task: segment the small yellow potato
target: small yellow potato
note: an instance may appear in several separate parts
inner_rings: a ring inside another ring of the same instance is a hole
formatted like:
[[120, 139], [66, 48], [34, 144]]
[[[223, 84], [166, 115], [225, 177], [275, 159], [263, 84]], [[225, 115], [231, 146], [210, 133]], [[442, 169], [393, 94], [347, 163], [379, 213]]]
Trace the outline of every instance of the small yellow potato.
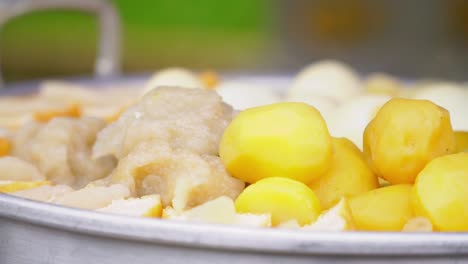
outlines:
[[428, 162], [437, 157], [455, 152], [456, 148], [455, 135], [452, 128], [448, 111], [440, 107], [429, 101], [408, 99], [394, 98], [382, 106], [375, 117], [369, 124], [365, 130], [364, 135], [364, 153], [371, 167], [377, 175], [383, 178], [393, 184], [408, 183], [413, 183], [417, 175], [425, 166]]
[[309, 185], [315, 193], [320, 201], [322, 209], [328, 209], [336, 204], [342, 197], [356, 195], [379, 187], [378, 179], [367, 165], [366, 161], [362, 158], [362, 154], [352, 142], [345, 138], [333, 138], [332, 141], [334, 149], [334, 154], [332, 164], [329, 170], [322, 176], [311, 184]]
[[422, 205], [421, 204], [420, 200], [416, 191], [416, 188], [413, 186], [410, 193], [410, 203], [415, 217], [423, 217], [427, 218], [427, 214]]
[[[456, 152], [468, 152], [468, 131], [455, 131], [456, 145]], [[468, 118], [467, 121], [468, 123]]]
[[319, 112], [313, 107], [303, 103], [279, 103], [246, 110], [237, 115], [224, 132], [219, 149], [220, 156], [228, 172], [233, 176], [249, 183], [253, 183], [261, 179], [269, 177], [282, 177], [294, 179], [305, 183], [309, 183], [323, 175], [331, 165], [333, 150], [330, 136], [326, 124]]
[[346, 149], [351, 151], [362, 159], [365, 159], [362, 151], [349, 139], [345, 137], [332, 137], [332, 142], [341, 146]]
[[321, 213], [320, 203], [313, 191], [304, 184], [300, 182], [291, 179], [278, 177], [271, 177], [259, 181], [247, 187], [238, 197], [235, 202], [236, 211], [241, 213], [264, 214], [270, 214], [272, 219], [272, 225], [275, 226], [279, 224], [293, 219], [297, 221], [301, 226], [313, 223]]
[[421, 171], [417, 177], [414, 187], [412, 199], [412, 203], [416, 213], [429, 218], [437, 231], [468, 231], [468, 153], [458, 153], [440, 157], [433, 160]]
[[401, 231], [404, 226], [413, 215], [410, 200], [411, 185], [407, 184], [401, 184], [399, 185], [394, 185], [377, 189], [364, 193], [360, 194], [349, 199], [349, 204], [357, 230], [376, 231]]

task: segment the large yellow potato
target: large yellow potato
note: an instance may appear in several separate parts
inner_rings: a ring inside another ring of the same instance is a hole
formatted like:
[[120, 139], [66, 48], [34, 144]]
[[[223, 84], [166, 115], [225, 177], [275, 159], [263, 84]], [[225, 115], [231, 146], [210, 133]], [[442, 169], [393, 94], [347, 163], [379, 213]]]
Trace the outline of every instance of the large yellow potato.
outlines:
[[377, 188], [379, 185], [377, 178], [362, 157], [362, 154], [356, 146], [352, 142], [345, 138], [333, 138], [332, 141], [334, 149], [334, 154], [332, 164], [329, 170], [322, 176], [311, 184], [310, 186], [319, 199], [323, 209], [328, 209], [337, 203], [342, 197], [362, 193]]
[[247, 187], [238, 197], [235, 202], [236, 210], [240, 213], [265, 214], [270, 214], [273, 226], [275, 226], [290, 220], [295, 220], [301, 225], [305, 225], [313, 223], [321, 213], [320, 203], [313, 191], [304, 184], [300, 182], [291, 179], [279, 177], [272, 177], [263, 179]]
[[332, 143], [335, 149], [336, 148], [338, 144], [339, 145], [338, 147], [349, 150], [351, 151], [362, 159], [366, 159], [365, 158], [362, 151], [349, 139], [345, 137], [332, 137]]
[[412, 201], [415, 208], [416, 213], [429, 218], [437, 230], [442, 231], [468, 231], [468, 153], [458, 153], [437, 158], [433, 160], [419, 173], [414, 186]]
[[233, 176], [249, 183], [253, 183], [263, 178], [272, 177], [282, 177], [291, 178], [305, 183], [309, 183], [324, 174], [328, 169], [331, 163], [333, 151], [330, 136], [326, 124], [319, 112], [313, 107], [303, 103], [279, 103], [250, 109], [242, 112], [234, 119], [224, 132], [219, 149], [220, 156], [226, 168]]
[[401, 184], [381, 188], [360, 194], [349, 199], [349, 204], [356, 227], [359, 230], [376, 231], [400, 231], [402, 229], [409, 219], [413, 217], [413, 212], [411, 206], [410, 199], [411, 185], [407, 184]]
[[374, 171], [381, 177], [393, 184], [406, 183], [413, 183], [417, 175], [429, 161], [439, 156], [452, 153], [456, 150], [455, 136], [450, 121], [450, 116], [448, 111], [426, 100], [417, 100], [396, 98], [391, 100], [382, 107], [374, 118], [369, 124], [365, 130], [364, 135], [364, 153]]

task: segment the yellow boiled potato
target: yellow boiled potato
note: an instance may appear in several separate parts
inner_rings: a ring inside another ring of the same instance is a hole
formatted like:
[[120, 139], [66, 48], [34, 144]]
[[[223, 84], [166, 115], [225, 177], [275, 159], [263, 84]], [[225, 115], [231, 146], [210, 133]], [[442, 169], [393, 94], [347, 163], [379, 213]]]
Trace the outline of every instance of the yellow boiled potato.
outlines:
[[320, 203], [313, 191], [304, 184], [300, 182], [291, 179], [278, 177], [271, 177], [259, 181], [247, 187], [238, 197], [235, 202], [236, 210], [241, 213], [264, 214], [271, 214], [272, 225], [276, 226], [281, 223], [291, 220], [295, 220], [301, 225], [313, 223], [321, 213]]
[[413, 214], [417, 217], [426, 217], [427, 215], [426, 211], [422, 208], [424, 207], [422, 206], [416, 191], [416, 188], [413, 186], [410, 193], [410, 203], [413, 210]]
[[349, 139], [345, 137], [332, 137], [332, 143], [334, 144], [334, 148], [337, 144], [338, 145], [346, 149], [351, 151], [362, 159], [366, 159], [365, 158], [362, 151]]
[[332, 164], [329, 170], [322, 176], [311, 184], [310, 186], [319, 199], [323, 209], [327, 209], [333, 206], [344, 196], [354, 195], [375, 189], [379, 186], [378, 180], [363, 158], [362, 154], [356, 146], [352, 142], [345, 138], [333, 138], [332, 141], [334, 149], [334, 154]]
[[429, 161], [439, 156], [449, 154], [455, 152], [455, 136], [450, 121], [450, 115], [446, 110], [426, 100], [418, 100], [395, 98], [386, 103], [379, 111], [375, 117], [369, 124], [365, 130], [364, 135], [364, 153], [374, 171], [381, 177], [393, 184], [406, 183], [413, 183], [417, 175]]
[[303, 103], [278, 103], [249, 109], [242, 112], [234, 119], [224, 132], [219, 149], [220, 156], [228, 172], [233, 176], [249, 183], [253, 183], [261, 179], [269, 177], [282, 177], [291, 178], [305, 183], [309, 183], [324, 174], [328, 169], [331, 163], [333, 151], [330, 136], [326, 124], [319, 112], [313, 107]]
[[458, 153], [437, 158], [433, 160], [419, 173], [414, 186], [412, 201], [415, 208], [416, 213], [429, 218], [437, 231], [468, 231], [468, 153]]
[[410, 200], [411, 185], [407, 184], [401, 184], [381, 188], [357, 195], [349, 199], [349, 204], [356, 227], [359, 230], [378, 231], [400, 231], [413, 215]]
[[455, 133], [457, 152], [468, 152], [468, 132], [466, 131], [455, 131]]

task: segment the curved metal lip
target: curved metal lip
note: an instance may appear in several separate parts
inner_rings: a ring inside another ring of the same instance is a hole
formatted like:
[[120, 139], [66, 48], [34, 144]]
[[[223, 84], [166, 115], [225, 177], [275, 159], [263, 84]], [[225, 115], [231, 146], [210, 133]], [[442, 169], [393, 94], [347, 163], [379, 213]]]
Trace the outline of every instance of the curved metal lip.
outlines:
[[190, 223], [165, 220], [122, 216], [64, 207], [20, 198], [5, 194], [0, 194], [0, 218], [7, 218], [19, 222], [77, 233], [141, 242], [178, 246], [221, 250], [309, 255], [345, 255], [373, 256], [377, 255], [396, 256], [415, 256], [422, 255], [427, 256], [468, 255], [468, 233], [399, 233], [355, 232], [307, 232], [292, 230], [270, 229]]

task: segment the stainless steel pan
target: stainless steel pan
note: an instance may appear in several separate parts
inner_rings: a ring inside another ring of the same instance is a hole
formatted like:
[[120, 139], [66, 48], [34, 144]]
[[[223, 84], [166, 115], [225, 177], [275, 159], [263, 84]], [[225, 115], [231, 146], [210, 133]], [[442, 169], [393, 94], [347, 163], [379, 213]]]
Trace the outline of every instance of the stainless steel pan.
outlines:
[[[468, 263], [468, 234], [462, 233], [370, 233], [360, 232], [338, 233], [317, 233], [288, 230], [241, 228], [242, 227], [195, 224], [161, 220], [125, 217], [69, 208], [22, 199], [4, 194], [0, 194], [0, 264], [66, 264], [99, 263], [103, 264], [152, 263], [164, 264], [169, 263], [269, 263], [427, 263]], [[118, 44], [109, 51], [100, 50], [108, 55], [98, 56], [96, 75], [109, 76], [118, 72]], [[268, 84], [279, 88], [288, 79], [282, 77], [240, 76], [236, 78]], [[106, 3], [90, 4], [87, 9], [102, 15], [100, 10], [104, 8], [108, 18], [115, 22], [115, 13]], [[8, 93], [29, 92], [36, 88], [36, 82], [11, 86]], [[118, 82], [141, 83], [144, 79], [138, 77], [106, 79], [106, 86]], [[112, 26], [110, 38], [118, 37], [118, 23], [103, 23], [103, 25]], [[82, 79], [77, 82], [99, 85], [104, 83], [97, 79]], [[46, 1], [52, 4], [60, 2], [62, 8], [72, 1]], [[79, 3], [88, 3], [92, 1], [80, 1]], [[111, 43], [103, 39], [103, 43]], [[31, 10], [23, 6], [24, 10]]]
[[68, 208], [36, 202], [1, 194], [0, 199], [0, 263], [58, 263], [62, 264], [95, 263], [110, 263], [115, 264], [136, 263], [345, 263], [468, 263], [468, 235], [463, 233], [364, 233], [360, 232], [344, 233], [316, 233], [287, 230], [259, 229], [224, 226], [182, 223], [171, 221], [126, 217]]

